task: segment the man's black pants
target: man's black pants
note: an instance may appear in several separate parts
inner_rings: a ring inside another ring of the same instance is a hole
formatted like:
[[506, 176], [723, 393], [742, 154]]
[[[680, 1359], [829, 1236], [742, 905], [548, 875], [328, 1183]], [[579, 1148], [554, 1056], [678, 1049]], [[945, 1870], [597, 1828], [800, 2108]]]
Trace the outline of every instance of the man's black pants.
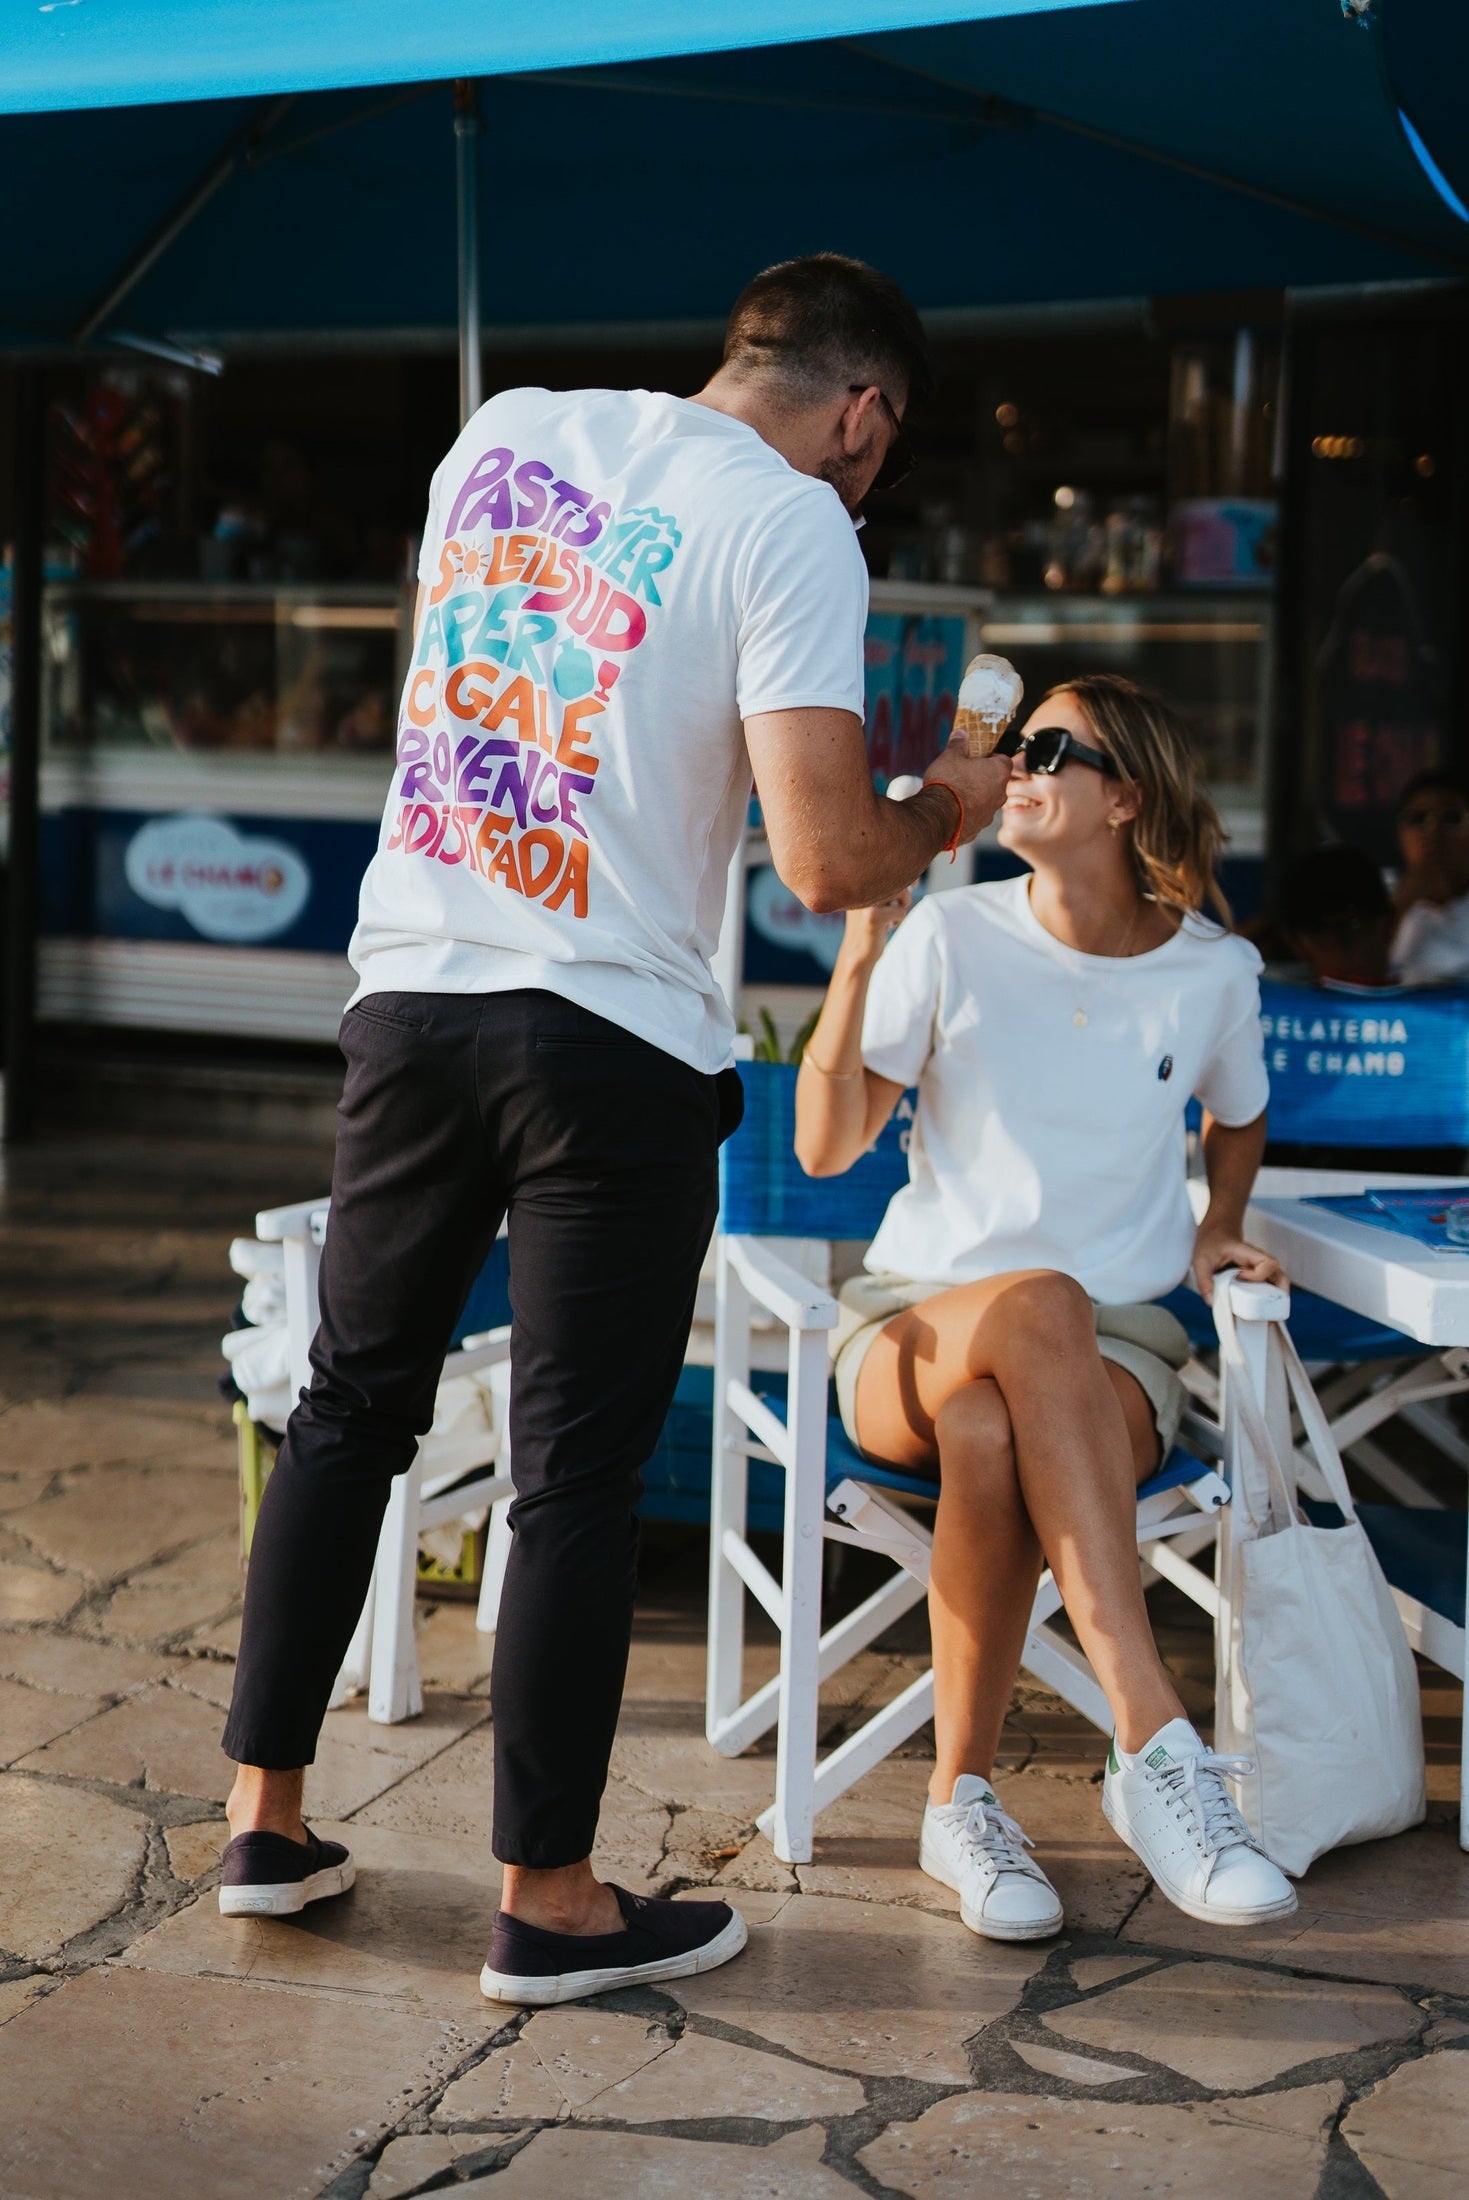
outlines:
[[523, 1867], [566, 1866], [590, 1853], [622, 1694], [635, 1586], [640, 1471], [656, 1445], [683, 1359], [699, 1270], [715, 1219], [717, 1145], [737, 1123], [742, 1103], [736, 1072], [710, 1078], [557, 995], [528, 991], [493, 995], [379, 994], [347, 1013], [341, 1041], [347, 1060], [310, 1386], [293, 1413], [257, 1519], [239, 1662], [224, 1747], [237, 1761], [279, 1770], [311, 1762], [329, 1695], [365, 1598], [391, 1477], [407, 1469], [431, 1418], [443, 1358], [463, 1303], [508, 1210], [512, 1306], [512, 1541], [497, 1630], [492, 1684], [495, 1855]]

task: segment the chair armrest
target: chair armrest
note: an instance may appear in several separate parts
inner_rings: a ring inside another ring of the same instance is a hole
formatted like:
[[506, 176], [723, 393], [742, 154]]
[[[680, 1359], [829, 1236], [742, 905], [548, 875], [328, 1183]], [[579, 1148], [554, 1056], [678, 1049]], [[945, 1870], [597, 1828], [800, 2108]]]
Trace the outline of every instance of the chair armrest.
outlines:
[[452, 1376], [508, 1362], [510, 1355], [510, 1326], [506, 1326], [467, 1336], [447, 1354], [444, 1364], [444, 1375]]
[[839, 1309], [834, 1297], [754, 1239], [732, 1236], [725, 1240], [726, 1254], [750, 1297], [790, 1329], [798, 1331], [829, 1331], [837, 1325]]
[[324, 1217], [329, 1205], [329, 1196], [324, 1195], [315, 1199], [260, 1212], [256, 1215], [256, 1236], [263, 1242], [276, 1242], [288, 1240], [308, 1240], [317, 1234], [314, 1226], [317, 1216]]

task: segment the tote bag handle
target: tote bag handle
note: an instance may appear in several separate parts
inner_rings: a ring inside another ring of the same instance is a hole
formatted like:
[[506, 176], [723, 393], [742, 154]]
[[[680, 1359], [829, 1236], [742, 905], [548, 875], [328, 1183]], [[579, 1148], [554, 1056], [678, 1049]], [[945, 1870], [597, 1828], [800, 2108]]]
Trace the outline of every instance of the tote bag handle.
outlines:
[[[1288, 1519], [1302, 1523], [1294, 1476], [1283, 1463], [1259, 1402], [1239, 1344], [1230, 1292], [1233, 1276], [1221, 1275], [1216, 1281], [1215, 1313], [1223, 1357], [1229, 1362], [1234, 1379], [1233, 1400], [1251, 1442], [1285, 1504]], [[1300, 1415], [1308, 1444], [1331, 1498], [1349, 1523], [1358, 1519], [1341, 1458], [1323, 1411], [1284, 1322], [1271, 1323], [1273, 1341], [1281, 1352], [1288, 1385]]]

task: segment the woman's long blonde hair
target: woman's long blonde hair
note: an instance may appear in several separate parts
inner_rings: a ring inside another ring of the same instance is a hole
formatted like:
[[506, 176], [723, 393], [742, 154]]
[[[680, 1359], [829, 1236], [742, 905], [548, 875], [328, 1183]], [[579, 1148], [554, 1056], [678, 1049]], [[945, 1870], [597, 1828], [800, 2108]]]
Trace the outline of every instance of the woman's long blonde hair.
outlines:
[[1227, 927], [1233, 918], [1214, 873], [1227, 837], [1216, 809], [1199, 787], [1193, 750], [1184, 720], [1161, 696], [1120, 675], [1096, 673], [1059, 684], [1046, 696], [1068, 694], [1080, 705], [1113, 760], [1124, 783], [1139, 797], [1139, 809], [1131, 829], [1131, 845], [1141, 893], [1180, 914], [1202, 911], [1209, 903]]

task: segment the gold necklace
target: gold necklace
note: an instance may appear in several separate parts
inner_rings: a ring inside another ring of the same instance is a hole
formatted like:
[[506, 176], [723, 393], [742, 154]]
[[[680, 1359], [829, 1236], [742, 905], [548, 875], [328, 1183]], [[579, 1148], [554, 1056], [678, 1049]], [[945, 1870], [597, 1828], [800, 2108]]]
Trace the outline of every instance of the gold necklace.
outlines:
[[[1080, 998], [1075, 998], [1075, 982], [1078, 974], [1070, 963], [1048, 951], [1049, 958], [1066, 973], [1073, 989], [1075, 1004], [1071, 1020], [1074, 1028], [1083, 1029], [1088, 1025], [1089, 1016]], [[1114, 956], [1092, 958], [1114, 962], [1125, 960], [1137, 927], [1143, 905], [1140, 899], [1134, 909], [1120, 947]], [[1110, 983], [1112, 972], [1092, 974], [1093, 998]], [[1046, 940], [1053, 938], [1039, 918], [1034, 917], [1033, 903], [1031, 911], [1038, 930]], [[1083, 950], [1073, 949], [1072, 953], [1081, 954]], [[1056, 941], [1058, 947], [1064, 944]]]

